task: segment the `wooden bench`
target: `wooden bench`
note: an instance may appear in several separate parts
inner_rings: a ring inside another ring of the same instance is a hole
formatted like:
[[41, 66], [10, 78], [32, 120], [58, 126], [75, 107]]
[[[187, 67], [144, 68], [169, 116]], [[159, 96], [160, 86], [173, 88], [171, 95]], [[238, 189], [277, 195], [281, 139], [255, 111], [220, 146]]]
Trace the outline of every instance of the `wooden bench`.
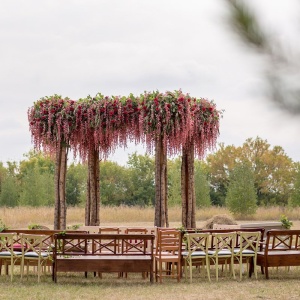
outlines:
[[[257, 254], [257, 265], [261, 267], [262, 271], [265, 275], [266, 279], [269, 279], [268, 267], [295, 266], [300, 266], [300, 230], [271, 230], [266, 232], [266, 240], [260, 245], [260, 250]], [[250, 277], [253, 272], [253, 264], [250, 267]]]
[[242, 223], [239, 225], [241, 229], [246, 228], [253, 228], [255, 227], [264, 228], [265, 232], [264, 238], [266, 238], [266, 235], [267, 231], [272, 230], [280, 230], [284, 229], [284, 228], [281, 222], [257, 222], [253, 223]]
[[53, 263], [53, 280], [57, 283], [57, 272], [96, 272], [100, 273], [113, 272], [123, 273], [134, 272], [149, 272], [150, 276], [150, 282], [153, 283], [153, 247], [154, 235], [150, 234], [76, 234], [67, 233], [63, 234], [54, 234]]

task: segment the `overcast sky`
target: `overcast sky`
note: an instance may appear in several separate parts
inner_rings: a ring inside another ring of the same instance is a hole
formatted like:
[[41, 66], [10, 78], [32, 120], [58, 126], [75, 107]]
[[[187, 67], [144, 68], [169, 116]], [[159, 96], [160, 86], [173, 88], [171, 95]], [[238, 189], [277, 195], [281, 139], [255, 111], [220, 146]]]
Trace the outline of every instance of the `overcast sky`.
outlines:
[[[32, 147], [26, 111], [41, 97], [57, 94], [76, 100], [100, 92], [105, 95], [138, 95], [143, 92], [157, 90], [162, 92], [181, 89], [195, 97], [203, 97], [216, 102], [218, 109], [225, 109], [223, 120], [221, 120], [219, 141], [229, 145], [240, 146], [248, 138], [260, 137], [267, 140], [272, 146], [280, 145], [294, 161], [300, 161], [300, 118], [292, 117], [275, 108], [273, 103], [268, 100], [264, 93], [265, 83], [263, 76], [264, 62], [241, 43], [229, 27], [226, 21], [228, 10], [223, 0], [29, 0], [2, 0], [0, 14], [0, 93], [0, 161], [20, 160]], [[292, 44], [299, 40], [300, 10], [296, 0], [252, 0], [248, 1], [262, 17], [262, 22], [272, 30], [281, 41]], [[112, 158], [123, 164], [127, 160], [127, 153], [138, 151], [144, 154], [141, 146], [137, 147], [131, 145], [128, 151], [118, 150]]]

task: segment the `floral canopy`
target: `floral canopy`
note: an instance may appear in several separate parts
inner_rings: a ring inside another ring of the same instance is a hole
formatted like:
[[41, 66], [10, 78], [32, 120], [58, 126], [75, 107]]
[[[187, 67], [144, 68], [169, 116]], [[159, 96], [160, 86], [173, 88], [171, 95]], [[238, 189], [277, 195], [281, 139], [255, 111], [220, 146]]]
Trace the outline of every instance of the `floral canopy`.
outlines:
[[179, 91], [161, 93], [157, 91], [152, 93], [146, 92], [136, 97], [132, 94], [127, 97], [123, 96], [104, 96], [99, 93], [94, 97], [90, 97], [76, 101], [56, 95], [42, 98], [34, 103], [28, 111], [29, 126], [35, 148], [54, 153], [58, 144], [62, 142], [68, 144], [75, 154], [79, 154], [84, 161], [91, 149], [99, 150], [101, 156], [105, 158], [118, 147], [126, 147], [129, 140], [136, 143], [144, 142], [149, 153], [153, 152], [156, 142], [160, 137], [169, 155], [181, 154], [182, 147], [187, 147], [193, 142], [196, 156], [202, 158], [206, 150], [210, 150], [215, 146], [217, 137], [219, 133], [219, 122], [222, 112], [217, 110], [214, 102], [206, 99], [192, 97]]

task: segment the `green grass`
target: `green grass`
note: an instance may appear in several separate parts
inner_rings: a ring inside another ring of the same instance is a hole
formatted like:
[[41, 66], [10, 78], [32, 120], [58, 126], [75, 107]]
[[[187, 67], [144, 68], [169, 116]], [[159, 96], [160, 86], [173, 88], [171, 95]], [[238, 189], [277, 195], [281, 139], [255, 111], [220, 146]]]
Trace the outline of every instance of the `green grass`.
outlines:
[[[266, 280], [259, 270], [258, 279], [244, 277], [242, 282], [227, 277], [221, 276], [217, 283], [212, 275], [212, 280], [210, 284], [207, 279], [196, 274], [191, 284], [184, 279], [178, 284], [175, 279], [165, 280], [162, 284], [156, 283], [151, 285], [148, 280], [143, 280], [140, 274], [129, 274], [129, 279], [117, 278], [116, 274], [104, 274], [103, 279], [90, 275], [85, 279], [83, 274], [58, 274], [58, 284], [53, 283], [49, 273], [41, 277], [41, 283], [37, 284], [37, 276], [31, 275], [27, 281], [25, 277], [21, 283], [19, 274], [15, 274], [13, 283], [10, 282], [10, 277], [0, 275], [0, 291], [1, 299], [6, 300], [18, 299], [27, 300], [53, 299], [58, 300], [79, 300], [108, 299], [113, 300], [126, 299], [167, 299], [176, 300], [211, 299], [215, 300], [238, 299], [300, 299], [299, 281], [300, 277], [300, 268], [292, 268], [289, 272], [283, 267], [277, 273], [276, 269], [270, 269], [270, 279]], [[100, 212], [101, 225], [118, 226], [153, 226], [154, 212], [153, 208], [117, 208], [103, 207]], [[0, 216], [9, 228], [27, 228], [28, 224], [53, 225], [53, 208], [35, 208], [19, 207], [14, 209], [0, 208]], [[273, 220], [278, 221], [281, 214], [287, 215], [294, 223], [293, 229], [300, 229], [300, 208], [290, 211], [276, 208], [260, 208], [257, 213], [249, 222]], [[210, 208], [196, 211], [197, 226], [201, 227], [207, 219], [217, 214], [230, 214], [225, 208]], [[67, 224], [84, 224], [84, 208], [70, 208], [67, 214]], [[169, 208], [170, 226], [180, 226], [181, 207]], [[239, 224], [248, 220], [237, 220]], [[18, 272], [18, 265], [14, 268]]]
[[300, 273], [300, 268], [293, 268], [289, 271], [284, 268], [280, 268], [280, 270], [270, 269], [270, 279], [266, 280], [260, 272], [258, 280], [250, 279], [245, 275], [242, 281], [235, 280], [222, 273], [218, 283], [212, 275], [212, 283], [208, 282], [207, 278], [203, 277], [195, 273], [192, 285], [184, 279], [179, 283], [174, 279], [166, 279], [162, 284], [158, 283], [150, 284], [149, 279], [143, 280], [141, 274], [129, 274], [129, 278], [117, 278], [116, 274], [104, 274], [102, 279], [95, 277], [90, 273], [86, 279], [83, 274], [63, 273], [59, 273], [58, 278], [58, 283], [53, 283], [49, 273], [43, 275], [39, 284], [37, 282], [37, 276], [31, 274], [28, 279], [24, 278], [21, 283], [19, 274], [15, 274], [13, 283], [10, 282], [10, 278], [3, 275], [0, 276], [1, 299], [9, 300], [14, 299], [30, 300], [35, 299], [41, 300], [46, 299], [80, 300], [87, 299], [91, 300], [96, 299], [164, 299], [180, 300], [187, 299], [212, 299], [216, 300], [237, 299], [300, 299], [299, 281]]

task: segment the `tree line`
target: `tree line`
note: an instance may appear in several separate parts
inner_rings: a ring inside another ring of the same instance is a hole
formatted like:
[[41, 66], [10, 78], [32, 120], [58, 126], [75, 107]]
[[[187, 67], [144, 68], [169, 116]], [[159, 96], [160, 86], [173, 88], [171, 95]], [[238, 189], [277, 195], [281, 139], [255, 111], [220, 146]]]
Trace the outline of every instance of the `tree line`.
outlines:
[[[231, 211], [236, 214], [243, 213], [252, 214], [258, 206], [277, 205], [283, 206], [288, 205], [296, 206], [300, 205], [300, 171], [299, 162], [294, 162], [287, 156], [282, 147], [278, 146], [271, 147], [267, 141], [257, 137], [256, 139], [248, 138], [242, 146], [238, 146], [219, 144], [217, 151], [209, 155], [203, 160], [195, 160], [195, 190], [197, 207], [206, 207], [211, 205], [228, 206]], [[29, 151], [20, 162], [0, 162], [0, 206], [12, 207], [21, 205], [28, 206], [54, 206], [54, 176], [55, 164], [53, 160], [41, 152]], [[154, 170], [155, 166], [154, 158], [148, 155], [140, 155], [134, 153], [128, 156], [127, 164], [123, 166], [108, 160], [100, 162], [100, 197], [102, 205], [154, 206], [155, 196]], [[68, 164], [66, 186], [66, 201], [69, 206], [84, 205], [86, 200], [87, 170], [86, 164], [74, 162]], [[180, 178], [181, 158], [168, 159], [168, 202], [169, 206], [181, 204], [181, 185]]]

